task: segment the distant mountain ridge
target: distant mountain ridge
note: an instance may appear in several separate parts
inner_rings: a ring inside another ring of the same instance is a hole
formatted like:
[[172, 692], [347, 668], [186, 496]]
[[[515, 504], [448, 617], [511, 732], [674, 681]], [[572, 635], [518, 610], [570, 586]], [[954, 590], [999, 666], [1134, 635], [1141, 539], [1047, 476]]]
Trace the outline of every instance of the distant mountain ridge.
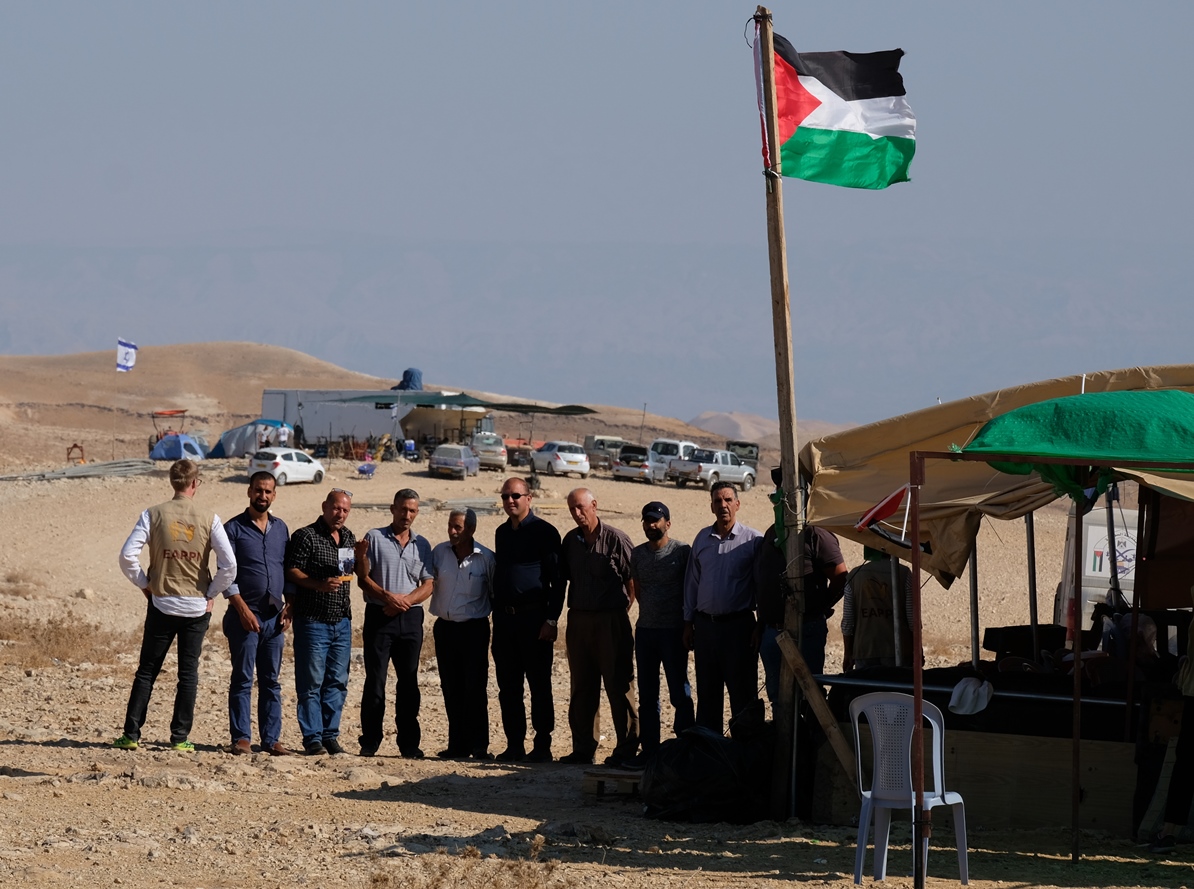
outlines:
[[[705, 411], [687, 422], [691, 425], [728, 440], [738, 439], [757, 442], [765, 449], [780, 450], [780, 428], [777, 420], [755, 414], [733, 411], [727, 412]], [[801, 444], [850, 427], [854, 424], [835, 424], [818, 420], [803, 420], [797, 419], [798, 438]]]

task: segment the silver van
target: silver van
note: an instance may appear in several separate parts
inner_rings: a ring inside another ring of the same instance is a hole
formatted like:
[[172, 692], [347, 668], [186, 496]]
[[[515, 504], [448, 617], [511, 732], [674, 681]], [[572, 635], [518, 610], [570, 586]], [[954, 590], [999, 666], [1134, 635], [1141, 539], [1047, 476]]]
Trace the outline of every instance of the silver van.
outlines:
[[470, 442], [470, 446], [480, 459], [480, 468], [494, 469], [500, 471], [504, 471], [507, 465], [507, 450], [503, 439], [494, 432], [478, 432], [473, 435]]
[[678, 459], [688, 459], [692, 453], [698, 446], [694, 442], [661, 438], [653, 441], [648, 452], [650, 480], [654, 482], [668, 480], [675, 478], [670, 469], [671, 461]]

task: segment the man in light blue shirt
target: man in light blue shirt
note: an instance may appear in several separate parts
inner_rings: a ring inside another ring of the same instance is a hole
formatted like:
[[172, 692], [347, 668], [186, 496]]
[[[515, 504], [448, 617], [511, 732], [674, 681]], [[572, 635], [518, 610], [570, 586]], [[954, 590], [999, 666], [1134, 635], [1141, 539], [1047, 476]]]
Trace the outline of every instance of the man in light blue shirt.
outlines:
[[428, 609], [437, 618], [433, 628], [438, 667], [448, 723], [448, 747], [438, 753], [439, 758], [493, 760], [489, 752], [488, 679], [491, 599], [495, 565], [494, 553], [474, 540], [476, 516], [472, 509], [450, 511], [448, 523], [448, 541], [439, 544], [432, 551], [433, 590]]
[[763, 721], [763, 705], [758, 696], [758, 656], [754, 637], [756, 600], [754, 567], [762, 537], [761, 532], [738, 523], [736, 517], [740, 504], [733, 484], [719, 481], [710, 492], [715, 523], [699, 532], [694, 540], [684, 580], [684, 641], [694, 652], [697, 691], [696, 724], [721, 732], [723, 724], [724, 694], [728, 691], [731, 709], [731, 728]]

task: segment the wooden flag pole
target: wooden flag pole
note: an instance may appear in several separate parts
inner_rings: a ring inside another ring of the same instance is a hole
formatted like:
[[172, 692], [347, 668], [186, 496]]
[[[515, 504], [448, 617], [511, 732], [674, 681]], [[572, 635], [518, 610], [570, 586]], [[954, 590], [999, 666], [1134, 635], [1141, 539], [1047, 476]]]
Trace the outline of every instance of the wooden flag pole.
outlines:
[[[757, 25], [768, 166], [764, 171], [766, 186], [766, 208], [779, 426], [781, 441], [782, 488], [785, 495], [786, 573], [794, 595], [786, 597], [784, 629], [798, 644], [802, 637], [802, 617], [804, 600], [802, 531], [797, 503], [796, 422], [789, 293], [779, 151], [772, 15], [769, 9], [758, 5], [754, 18]], [[776, 815], [787, 817], [793, 813], [795, 798], [792, 792], [799, 687], [792, 669], [785, 658], [781, 663], [779, 692], [773, 713], [777, 732], [772, 808]]]

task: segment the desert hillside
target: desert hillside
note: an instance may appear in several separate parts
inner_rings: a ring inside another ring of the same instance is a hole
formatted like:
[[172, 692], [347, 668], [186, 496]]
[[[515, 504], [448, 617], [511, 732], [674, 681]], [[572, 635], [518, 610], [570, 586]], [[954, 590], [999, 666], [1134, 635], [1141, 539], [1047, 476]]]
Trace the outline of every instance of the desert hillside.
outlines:
[[[154, 429], [149, 415], [155, 410], [188, 409], [186, 429], [205, 433], [212, 444], [223, 430], [259, 416], [263, 388], [339, 388], [386, 389], [398, 381], [353, 372], [291, 349], [249, 342], [215, 342], [141, 348], [133, 372], [117, 373], [113, 350], [58, 356], [0, 356], [0, 471], [61, 465], [71, 444], [82, 444], [89, 460], [144, 457], [145, 443]], [[728, 436], [638, 409], [589, 404], [597, 414], [562, 418], [495, 413], [496, 429], [507, 437], [559, 438], [582, 441], [587, 433], [616, 434], [636, 443], [666, 436], [718, 447]], [[428, 388], [458, 389], [481, 397], [535, 399], [534, 390], [500, 395], [469, 387], [466, 380], [428, 383]], [[778, 435], [765, 439], [764, 464], [778, 462]], [[825, 433], [807, 423], [801, 430], [809, 435]]]

